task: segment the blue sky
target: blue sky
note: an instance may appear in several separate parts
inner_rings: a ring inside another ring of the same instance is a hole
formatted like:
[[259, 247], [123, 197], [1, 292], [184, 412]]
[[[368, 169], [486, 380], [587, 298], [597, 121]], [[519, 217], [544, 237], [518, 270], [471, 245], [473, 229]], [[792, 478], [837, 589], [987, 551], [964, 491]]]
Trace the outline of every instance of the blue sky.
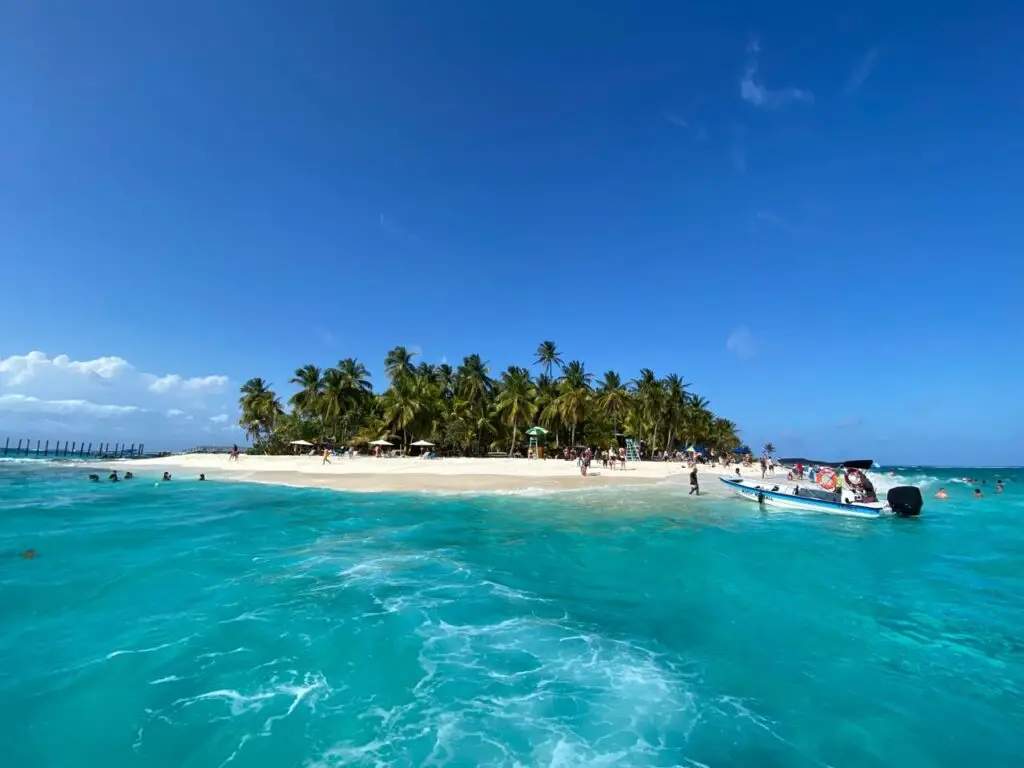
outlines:
[[[758, 445], [769, 438], [784, 452], [872, 455], [883, 461], [1020, 463], [1024, 418], [1019, 298], [1024, 283], [1019, 205], [1024, 156], [1024, 107], [1018, 83], [1024, 12], [1013, 2], [933, 5], [748, 2], [691, 7], [678, 2], [336, 3], [233, 2], [3, 2], [0, 120], [0, 302], [5, 314], [0, 357], [17, 357], [0, 380], [0, 423], [18, 431], [103, 430], [153, 442], [223, 441], [241, 380], [259, 374], [284, 389], [294, 367], [356, 355], [378, 374], [387, 348], [404, 343], [436, 362], [479, 351], [495, 370], [529, 361], [538, 342], [549, 338], [592, 370], [678, 372]], [[140, 409], [119, 413], [44, 404], [69, 400]], [[31, 351], [68, 356], [63, 367], [21, 359]]]

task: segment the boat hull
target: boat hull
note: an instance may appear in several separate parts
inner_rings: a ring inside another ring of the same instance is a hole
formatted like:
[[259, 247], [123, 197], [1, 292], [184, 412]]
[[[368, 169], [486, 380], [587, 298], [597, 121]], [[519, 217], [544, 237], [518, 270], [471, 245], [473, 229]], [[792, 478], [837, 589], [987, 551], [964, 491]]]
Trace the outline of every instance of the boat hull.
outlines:
[[795, 496], [791, 493], [770, 490], [730, 478], [718, 478], [739, 497], [769, 506], [857, 517], [876, 518], [884, 515], [884, 503], [871, 504], [843, 503], [808, 497]]

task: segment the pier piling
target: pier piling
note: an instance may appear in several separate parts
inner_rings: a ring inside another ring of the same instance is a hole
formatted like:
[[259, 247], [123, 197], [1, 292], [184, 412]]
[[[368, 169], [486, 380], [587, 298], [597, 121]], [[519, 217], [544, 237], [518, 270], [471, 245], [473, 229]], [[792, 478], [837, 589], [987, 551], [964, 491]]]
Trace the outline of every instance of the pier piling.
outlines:
[[144, 444], [115, 442], [114, 444], [99, 442], [94, 450], [94, 443], [64, 440], [62, 445], [59, 439], [54, 442], [52, 453], [49, 439], [43, 440], [36, 439], [34, 448], [31, 439], [20, 438], [14, 443], [8, 435], [4, 440], [1, 456], [43, 457], [114, 458], [130, 458], [143, 457], [145, 450]]

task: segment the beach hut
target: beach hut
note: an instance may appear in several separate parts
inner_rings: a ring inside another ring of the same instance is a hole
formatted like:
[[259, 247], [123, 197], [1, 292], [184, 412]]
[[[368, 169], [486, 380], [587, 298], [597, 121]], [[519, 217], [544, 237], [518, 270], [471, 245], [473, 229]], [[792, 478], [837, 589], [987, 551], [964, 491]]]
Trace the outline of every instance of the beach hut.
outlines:
[[540, 458], [543, 456], [542, 449], [538, 444], [538, 438], [547, 434], [548, 430], [539, 426], [534, 426], [525, 431], [529, 437], [528, 458]]

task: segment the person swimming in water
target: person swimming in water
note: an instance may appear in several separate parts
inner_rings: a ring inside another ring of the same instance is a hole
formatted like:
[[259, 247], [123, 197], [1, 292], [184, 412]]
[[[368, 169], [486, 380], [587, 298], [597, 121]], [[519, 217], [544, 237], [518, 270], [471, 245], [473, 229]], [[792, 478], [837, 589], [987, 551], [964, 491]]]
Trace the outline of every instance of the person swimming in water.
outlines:
[[126, 471], [123, 477], [124, 481], [125, 480], [133, 479], [134, 475], [131, 471]]
[[974, 491], [974, 495], [973, 493], [974, 498], [982, 498], [983, 494], [980, 488], [975, 488]]
[[199, 479], [200, 481], [204, 481], [206, 480], [204, 472], [199, 475]]
[[113, 470], [111, 474], [109, 475], [108, 479], [113, 482], [117, 482], [120, 478], [118, 477], [117, 470]]
[[996, 484], [996, 488], [995, 493], [999, 494], [1003, 493], [1004, 489], [1003, 483], [1001, 479], [997, 479]]
[[935, 496], [936, 499], [948, 499], [948, 493], [944, 487], [940, 487]]
[[171, 479], [171, 475], [170, 473], [165, 471], [163, 474], [162, 479], [164, 481], [170, 481]]
[[98, 474], [90, 474], [88, 479], [92, 482], [99, 482], [100, 478]]

